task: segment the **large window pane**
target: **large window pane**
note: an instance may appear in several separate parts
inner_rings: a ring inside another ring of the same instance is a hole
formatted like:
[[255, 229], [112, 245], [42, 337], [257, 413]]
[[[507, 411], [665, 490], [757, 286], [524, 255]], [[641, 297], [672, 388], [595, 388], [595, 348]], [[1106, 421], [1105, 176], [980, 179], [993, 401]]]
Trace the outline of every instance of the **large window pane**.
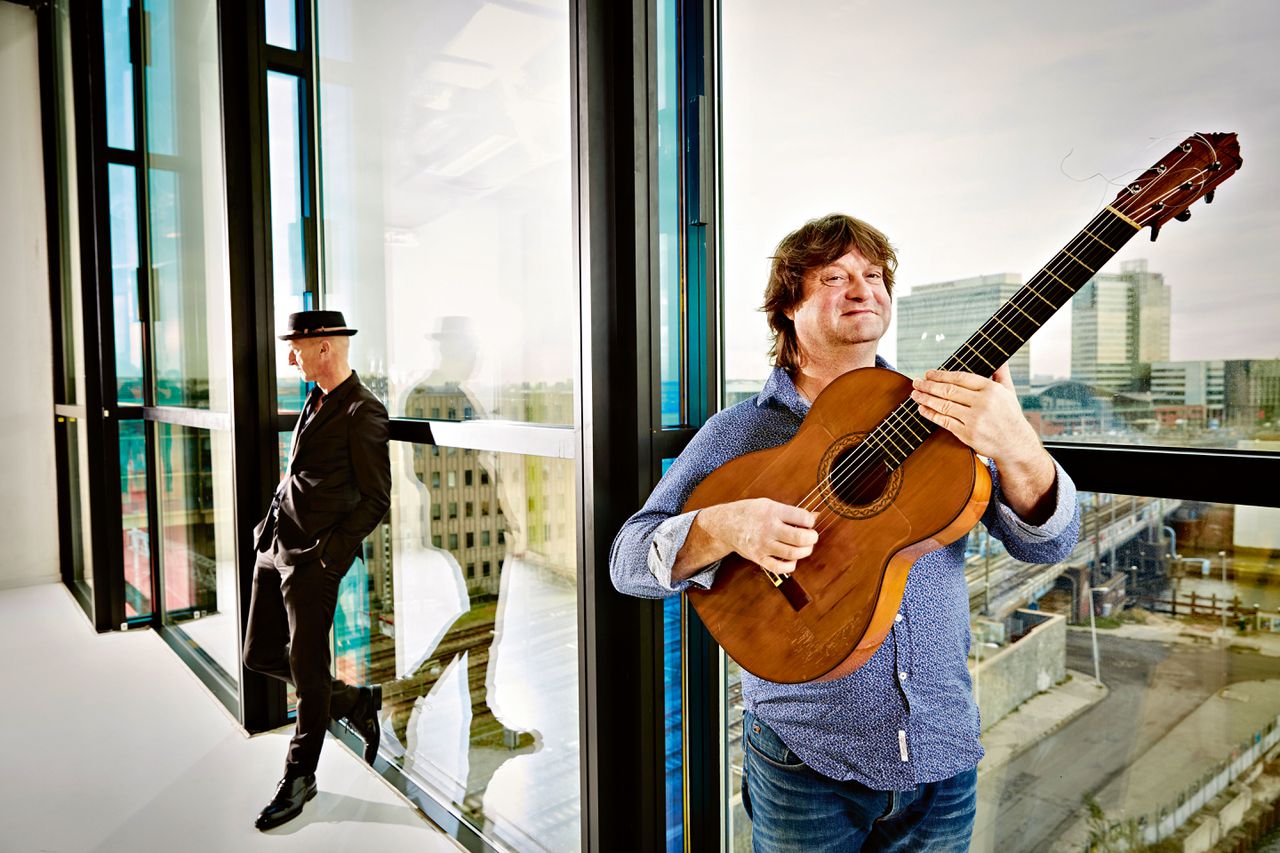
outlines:
[[[267, 77], [271, 215], [272, 231], [272, 275], [276, 326], [283, 330], [289, 314], [309, 307], [306, 276], [303, 208], [302, 147], [300, 132], [302, 80], [297, 76], [269, 71]], [[300, 411], [306, 392], [305, 384], [288, 362], [288, 348], [276, 346], [277, 403], [282, 411]]]
[[131, 0], [102, 0], [104, 61], [105, 73], [104, 85], [106, 104], [107, 138], [110, 147], [132, 150], [134, 146], [134, 130], [133, 67], [130, 54], [129, 9]]
[[197, 648], [231, 680], [238, 678], [238, 628], [236, 620], [235, 536], [233, 518], [231, 434], [157, 422], [156, 466], [161, 544], [161, 570], [166, 624], [179, 626]]
[[144, 421], [122, 421], [119, 425], [120, 459], [120, 496], [121, 502], [125, 592], [125, 613], [127, 618], [149, 616], [153, 608], [147, 496], [147, 459]]
[[[988, 755], [979, 767], [979, 811], [973, 848], [1016, 852], [1037, 849], [1116, 849], [1126, 837], [1147, 845], [1177, 845], [1209, 816], [1218, 816], [1280, 737], [1280, 657], [1280, 599], [1271, 580], [1280, 566], [1280, 510], [1128, 496], [1082, 494], [1085, 537], [1070, 561], [1052, 570], [1016, 564], [998, 551], [969, 560], [971, 599], [976, 605], [990, 559], [991, 615], [974, 618], [972, 669]], [[1018, 581], [1037, 588], [1034, 610], [1010, 611], [1019, 604]]]
[[53, 6], [54, 81], [57, 101], [54, 110], [57, 142], [59, 239], [60, 337], [62, 354], [61, 401], [68, 404], [83, 404], [86, 384], [81, 276], [78, 189], [78, 165], [72, 79], [72, 65], [68, 0], [56, 0]]
[[[405, 4], [324, 0], [318, 4], [321, 164], [324, 234], [324, 304], [345, 311], [347, 320], [361, 330], [353, 345], [354, 367], [381, 387], [391, 414], [452, 419], [487, 418], [570, 424], [574, 414], [557, 401], [570, 400], [578, 339], [571, 200], [569, 4]], [[464, 400], [437, 415], [409, 411], [409, 393], [424, 382], [449, 394], [461, 389]]]
[[[1245, 169], [1220, 189], [1213, 206], [1195, 205], [1190, 223], [1170, 223], [1153, 246], [1143, 230], [1029, 343], [1030, 351], [1014, 364], [1026, 405], [1045, 435], [1060, 439], [1226, 447], [1275, 427], [1280, 396], [1279, 294], [1271, 273], [1280, 261], [1280, 242], [1254, 237], [1280, 229], [1280, 210], [1272, 201], [1280, 176], [1272, 49], [1280, 35], [1280, 18], [1269, 3], [1252, 0], [1221, 16], [1144, 0], [1119, 7], [1040, 4], [934, 4], [923, 17], [914, 6], [859, 5], [822, 0], [783, 5], [753, 0], [723, 6], [723, 152], [726, 377], [732, 389], [758, 387], [766, 372], [766, 324], [758, 311], [771, 253], [781, 237], [809, 219], [838, 209], [882, 227], [899, 248], [896, 325], [882, 343], [882, 353], [911, 375], [939, 365], [987, 318], [975, 314], [1026, 281], [1118, 193], [1128, 176], [1148, 167], [1194, 131], [1240, 131]], [[1155, 57], [1174, 44], [1190, 44], [1172, 77]], [[875, 48], [870, 57], [850, 50], [850, 38]]]
[[90, 482], [90, 460], [87, 442], [87, 433], [83, 422], [72, 417], [60, 422], [65, 426], [61, 434], [67, 458], [69, 529], [67, 533], [67, 541], [71, 551], [72, 581], [92, 590], [94, 582], [91, 520], [89, 490]]
[[268, 44], [291, 50], [297, 50], [297, 0], [264, 0], [266, 25], [266, 40]]
[[342, 585], [334, 631], [336, 671], [344, 680], [384, 683], [384, 746], [414, 780], [454, 807], [487, 836], [515, 850], [577, 850], [580, 844], [579, 759], [574, 464], [568, 460], [392, 443], [393, 501], [389, 520], [373, 533]]
[[[1020, 853], [1036, 850], [1124, 849], [1099, 843], [1129, 837], [1150, 845], [1181, 839], [1240, 790], [1217, 802], [1213, 796], [1260, 765], [1262, 755], [1280, 740], [1280, 592], [1273, 583], [1280, 566], [1280, 510], [1155, 498], [1082, 493], [1082, 540], [1068, 560], [1049, 566], [1017, 562], [979, 526], [969, 536], [966, 561], [972, 629], [969, 668], [987, 755], [979, 765], [979, 807], [972, 849]], [[741, 806], [742, 747], [740, 669], [730, 661], [725, 703], [731, 782], [728, 804], [732, 850], [750, 850], [750, 824]]]
[[682, 102], [676, 3], [668, 1], [655, 4], [658, 30], [656, 65], [656, 78], [658, 173], [657, 190], [660, 378], [661, 398], [661, 422], [664, 427], [682, 422], [684, 315], [686, 287], [681, 263], [683, 226], [681, 201], [682, 133], [680, 117]]
[[146, 72], [147, 148], [150, 234], [153, 264], [151, 290], [157, 404], [228, 410], [229, 397], [225, 182], [223, 173], [217, 6], [212, 0], [176, 3], [165, 0], [148, 0], [151, 61]]
[[142, 329], [137, 281], [139, 261], [138, 222], [136, 175], [134, 167], [112, 163], [108, 165], [113, 313], [118, 402], [142, 404], [143, 400]]

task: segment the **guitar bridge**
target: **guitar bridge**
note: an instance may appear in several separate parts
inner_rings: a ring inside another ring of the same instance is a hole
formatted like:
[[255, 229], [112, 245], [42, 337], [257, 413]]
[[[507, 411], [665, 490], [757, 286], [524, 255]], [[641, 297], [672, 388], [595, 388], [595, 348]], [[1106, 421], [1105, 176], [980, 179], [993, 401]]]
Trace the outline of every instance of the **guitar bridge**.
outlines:
[[800, 610], [808, 604], [811, 600], [809, 596], [800, 584], [795, 580], [793, 576], [786, 576], [778, 586], [783, 595], [796, 611]]
[[793, 608], [798, 611], [808, 604], [812, 600], [792, 575], [785, 575], [772, 572], [766, 569], [762, 569], [776, 588], [780, 590]]

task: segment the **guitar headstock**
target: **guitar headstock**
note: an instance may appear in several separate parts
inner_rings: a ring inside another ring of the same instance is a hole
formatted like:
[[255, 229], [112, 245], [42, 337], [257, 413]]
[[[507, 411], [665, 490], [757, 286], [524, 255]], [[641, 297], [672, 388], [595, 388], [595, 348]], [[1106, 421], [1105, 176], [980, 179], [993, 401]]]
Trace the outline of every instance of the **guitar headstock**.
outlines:
[[1212, 201], [1216, 187], [1236, 172], [1242, 164], [1236, 132], [1228, 133], [1197, 133], [1189, 137], [1122, 190], [1111, 206], [1140, 227], [1151, 226], [1153, 242], [1161, 226], [1171, 219], [1184, 221], [1190, 217], [1189, 207], [1203, 196], [1207, 204]]

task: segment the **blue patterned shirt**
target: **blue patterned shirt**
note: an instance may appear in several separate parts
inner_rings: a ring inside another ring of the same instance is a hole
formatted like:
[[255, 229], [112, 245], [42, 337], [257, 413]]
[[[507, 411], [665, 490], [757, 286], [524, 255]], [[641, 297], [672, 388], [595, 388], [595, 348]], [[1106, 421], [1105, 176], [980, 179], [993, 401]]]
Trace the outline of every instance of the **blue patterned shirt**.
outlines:
[[[837, 780], [855, 780], [876, 790], [901, 790], [944, 779], [976, 765], [984, 754], [979, 741], [980, 725], [967, 665], [970, 636], [968, 591], [964, 571], [964, 537], [958, 541], [920, 557], [910, 569], [901, 608], [889, 637], [863, 666], [843, 678], [823, 683], [777, 684], [742, 672], [745, 706], [771, 727], [792, 751], [812, 769]], [[684, 582], [671, 583], [672, 568], [697, 512], [680, 512], [695, 486], [721, 464], [747, 453], [780, 445], [793, 438], [810, 407], [782, 368], [776, 368], [759, 394], [714, 415], [689, 443], [658, 484], [643, 508], [626, 522], [613, 543], [610, 561], [613, 584], [622, 593], [653, 599], [675, 595], [692, 584], [707, 588], [713, 583], [717, 562]], [[1042, 526], [1029, 525], [1005, 504], [995, 464], [990, 464], [994, 495], [982, 519], [991, 535], [1003, 542], [1010, 556], [1029, 563], [1051, 563], [1066, 559], [1078, 540], [1079, 514], [1074, 484], [1058, 466], [1055, 512]], [[877, 366], [889, 366], [877, 356]]]

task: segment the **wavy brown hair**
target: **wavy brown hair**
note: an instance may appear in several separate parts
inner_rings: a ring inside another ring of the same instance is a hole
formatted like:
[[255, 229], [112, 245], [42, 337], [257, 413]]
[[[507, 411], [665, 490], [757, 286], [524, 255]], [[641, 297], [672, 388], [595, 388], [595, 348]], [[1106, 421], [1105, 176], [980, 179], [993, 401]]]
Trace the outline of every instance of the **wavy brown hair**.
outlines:
[[794, 375], [800, 365], [800, 350], [793, 323], [786, 313], [804, 300], [804, 277], [807, 272], [828, 265], [856, 248], [866, 259], [882, 267], [885, 286], [891, 297], [897, 260], [894, 249], [882, 232], [865, 222], [845, 214], [831, 214], [810, 221], [782, 239], [774, 253], [763, 306], [773, 337], [770, 353], [775, 365], [785, 368]]

